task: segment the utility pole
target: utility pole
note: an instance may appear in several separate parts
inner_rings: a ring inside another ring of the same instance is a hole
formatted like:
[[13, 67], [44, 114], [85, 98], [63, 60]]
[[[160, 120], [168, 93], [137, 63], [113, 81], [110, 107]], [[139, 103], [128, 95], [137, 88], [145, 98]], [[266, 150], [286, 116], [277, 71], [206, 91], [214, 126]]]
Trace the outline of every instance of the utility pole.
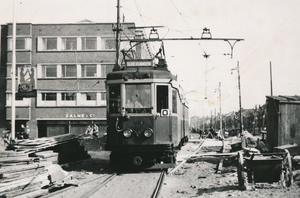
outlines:
[[218, 89], [215, 89], [219, 91], [219, 103], [220, 107], [219, 105], [220, 112], [219, 110], [220, 118], [220, 135], [222, 135], [222, 118], [221, 103], [221, 82], [219, 82], [219, 86]]
[[222, 118], [221, 103], [221, 82], [219, 82], [219, 95], [220, 109], [220, 135], [222, 136], [223, 135], [222, 128]]
[[204, 101], [202, 101], [202, 116], [203, 116], [202, 120], [203, 118], [202, 123], [202, 132], [203, 134], [205, 129], [204, 125], [206, 124], [203, 122], [207, 120], [205, 120], [204, 111]]
[[120, 43], [120, 31], [122, 31], [122, 29], [120, 23], [120, 0], [117, 0], [117, 23], [116, 27], [112, 28], [114, 29], [112, 30], [116, 32], [116, 56], [115, 65], [113, 69], [113, 71], [119, 71], [121, 67], [120, 68], [119, 61], [119, 53], [120, 49], [119, 51]]
[[13, 2], [13, 32], [12, 51], [12, 63], [11, 76], [12, 88], [11, 107], [11, 140], [14, 140], [15, 138], [15, 105], [16, 87], [16, 26], [15, 13], [16, 9], [15, 0]]
[[270, 86], [271, 92], [271, 96], [273, 96], [273, 92], [272, 83], [272, 69], [271, 60], [270, 63]]
[[240, 110], [239, 114], [240, 120], [240, 135], [242, 132], [242, 113], [241, 98], [241, 94], [240, 81], [240, 77], [239, 66], [239, 62], [237, 62], [237, 67], [232, 69], [231, 68], [231, 72], [232, 74], [232, 70], [237, 70], [238, 74], [238, 81], [239, 97], [239, 108]]

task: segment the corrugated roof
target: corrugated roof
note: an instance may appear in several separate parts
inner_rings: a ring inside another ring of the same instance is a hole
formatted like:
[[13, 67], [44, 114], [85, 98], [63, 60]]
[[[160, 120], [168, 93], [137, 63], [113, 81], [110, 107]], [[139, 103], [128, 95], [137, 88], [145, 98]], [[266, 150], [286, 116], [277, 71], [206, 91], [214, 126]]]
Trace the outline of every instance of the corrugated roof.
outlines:
[[275, 100], [277, 100], [281, 102], [300, 102], [300, 96], [295, 95], [293, 96], [286, 96], [281, 95], [277, 96], [266, 96], [267, 98], [271, 98]]

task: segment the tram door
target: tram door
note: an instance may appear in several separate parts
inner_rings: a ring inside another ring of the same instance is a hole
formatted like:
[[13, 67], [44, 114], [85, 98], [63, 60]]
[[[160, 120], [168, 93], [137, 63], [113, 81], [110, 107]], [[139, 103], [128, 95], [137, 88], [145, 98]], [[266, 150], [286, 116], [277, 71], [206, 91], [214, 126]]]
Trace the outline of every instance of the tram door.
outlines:
[[156, 108], [157, 114], [161, 115], [157, 117], [156, 122], [156, 143], [169, 143], [171, 140], [170, 120], [169, 111], [169, 102], [168, 85], [157, 85], [156, 90]]

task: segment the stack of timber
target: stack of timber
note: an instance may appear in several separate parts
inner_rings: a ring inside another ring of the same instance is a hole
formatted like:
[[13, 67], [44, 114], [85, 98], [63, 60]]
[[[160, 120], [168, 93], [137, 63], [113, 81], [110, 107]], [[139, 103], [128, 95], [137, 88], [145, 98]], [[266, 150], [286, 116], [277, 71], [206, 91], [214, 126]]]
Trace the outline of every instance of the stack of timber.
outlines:
[[60, 164], [72, 162], [87, 159], [91, 157], [87, 152], [85, 148], [80, 142], [76, 135], [70, 134], [62, 135], [44, 138], [40, 138], [32, 140], [27, 140], [17, 141], [14, 145], [12, 149], [18, 152], [26, 153], [33, 157], [39, 157], [45, 160]]
[[65, 183], [70, 180], [72, 180], [72, 176], [65, 171], [64, 172], [58, 164], [66, 163], [86, 159], [91, 157], [80, 143], [75, 135], [68, 134], [47, 138], [42, 138], [31, 140], [17, 140], [14, 144], [9, 147], [12, 150], [0, 151], [0, 197], [38, 197], [49, 194], [49, 186], [51, 187], [59, 182]]
[[45, 161], [40, 161], [39, 158], [33, 157], [29, 157], [24, 153], [19, 153], [12, 151], [2, 151], [0, 154], [0, 197], [14, 197], [23, 195], [28, 194], [35, 193], [39, 196], [48, 193], [44, 190], [40, 188], [43, 186], [49, 184], [48, 175], [46, 167], [53, 163]]

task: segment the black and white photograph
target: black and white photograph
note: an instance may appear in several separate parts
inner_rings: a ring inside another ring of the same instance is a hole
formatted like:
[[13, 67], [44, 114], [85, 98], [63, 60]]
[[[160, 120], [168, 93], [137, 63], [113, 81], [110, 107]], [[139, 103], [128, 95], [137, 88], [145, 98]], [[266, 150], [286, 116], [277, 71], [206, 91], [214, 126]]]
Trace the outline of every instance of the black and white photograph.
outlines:
[[299, 65], [300, 27], [299, 0], [259, 0], [158, 0], [0, 0], [0, 134], [0, 197], [39, 197], [90, 198], [103, 197], [110, 198], [155, 197], [159, 198], [212, 197], [241, 197], [245, 198], [270, 197], [300, 198], [300, 69]]

